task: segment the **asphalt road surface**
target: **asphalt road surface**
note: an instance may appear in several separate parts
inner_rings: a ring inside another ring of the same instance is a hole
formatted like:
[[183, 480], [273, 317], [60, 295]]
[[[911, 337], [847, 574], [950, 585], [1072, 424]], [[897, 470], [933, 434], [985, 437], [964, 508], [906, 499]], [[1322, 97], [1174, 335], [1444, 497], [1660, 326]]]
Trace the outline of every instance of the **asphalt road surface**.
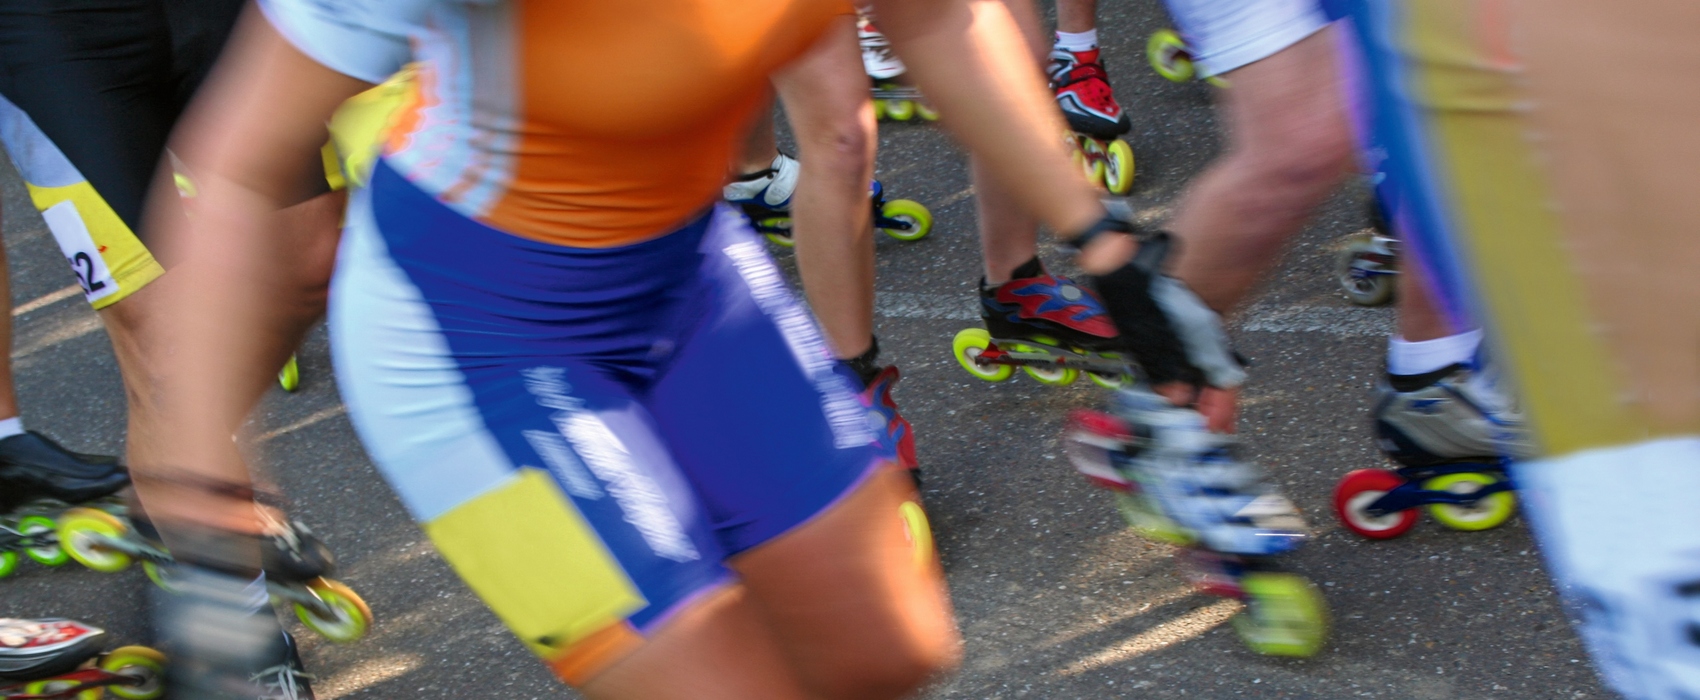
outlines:
[[[1564, 617], [1529, 531], [1520, 520], [1481, 534], [1451, 532], [1426, 519], [1408, 537], [1388, 542], [1363, 541], [1337, 525], [1328, 504], [1335, 481], [1348, 470], [1383, 464], [1369, 437], [1367, 413], [1392, 317], [1390, 310], [1352, 308], [1331, 281], [1331, 260], [1342, 237], [1363, 227], [1361, 193], [1348, 189], [1334, 199], [1297, 241], [1260, 297], [1234, 321], [1237, 347], [1255, 362], [1241, 421], [1248, 456], [1267, 466], [1316, 527], [1316, 537], [1290, 564], [1322, 586], [1335, 616], [1332, 640], [1314, 660], [1279, 660], [1249, 653], [1226, 623], [1237, 604], [1190, 593], [1168, 547], [1141, 541], [1124, 527], [1109, 497], [1074, 474], [1059, 451], [1058, 434], [1067, 409], [1099, 403], [1105, 395], [1089, 385], [1051, 389], [1022, 376], [995, 386], [968, 376], [949, 355], [952, 335], [976, 322], [973, 293], [980, 273], [973, 200], [961, 153], [933, 125], [882, 124], [879, 173], [892, 197], [917, 199], [932, 208], [938, 225], [926, 241], [878, 243], [881, 346], [906, 375], [895, 396], [917, 431], [927, 497], [968, 649], [962, 671], [935, 686], [928, 698], [1608, 698]], [[304, 388], [293, 396], [274, 391], [255, 419], [269, 458], [264, 468], [294, 502], [294, 512], [328, 540], [343, 563], [342, 579], [363, 593], [379, 620], [370, 638], [350, 646], [333, 646], [296, 627], [320, 698], [571, 698], [453, 576], [371, 467], [339, 405], [322, 330], [301, 349]], [[10, 168], [3, 168], [5, 229], [15, 310], [14, 358], [26, 421], [78, 450], [115, 453], [123, 448], [125, 411], [120, 381], [105, 335]], [[1144, 39], [1168, 20], [1154, 0], [1114, 0], [1100, 10], [1105, 59], [1121, 100], [1131, 114], [1139, 172], [1131, 203], [1158, 215], [1221, 144], [1208, 87], [1164, 82], [1144, 65]], [[106, 626], [123, 642], [146, 641], [147, 582], [138, 569], [111, 576], [69, 566], [55, 570], [28, 562], [0, 586], [0, 616], [70, 616]]]

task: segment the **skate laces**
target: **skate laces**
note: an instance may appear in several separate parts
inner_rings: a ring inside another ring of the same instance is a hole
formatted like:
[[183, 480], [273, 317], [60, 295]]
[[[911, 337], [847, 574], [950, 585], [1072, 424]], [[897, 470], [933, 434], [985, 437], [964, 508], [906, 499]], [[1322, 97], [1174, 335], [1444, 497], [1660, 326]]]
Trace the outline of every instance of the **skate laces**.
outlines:
[[248, 681], [260, 686], [265, 694], [260, 696], [260, 700], [301, 700], [304, 686], [301, 682], [318, 680], [315, 676], [298, 669], [286, 661], [279, 664], [262, 670], [250, 676]]

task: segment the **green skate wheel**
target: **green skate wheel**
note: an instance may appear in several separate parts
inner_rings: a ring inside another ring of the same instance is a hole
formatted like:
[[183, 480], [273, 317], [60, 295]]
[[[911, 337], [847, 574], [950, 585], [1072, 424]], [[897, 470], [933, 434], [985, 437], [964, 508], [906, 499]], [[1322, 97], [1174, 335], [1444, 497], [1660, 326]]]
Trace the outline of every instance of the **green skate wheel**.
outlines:
[[882, 228], [881, 231], [892, 238], [903, 241], [912, 241], [919, 240], [930, 234], [934, 218], [926, 207], [912, 200], [899, 199], [885, 202], [881, 210], [881, 217], [903, 222], [908, 225], [908, 229], [892, 228]]
[[914, 117], [916, 112], [915, 102], [905, 99], [887, 99], [885, 111], [888, 118], [897, 121], [908, 121]]
[[1162, 29], [1152, 34], [1147, 43], [1147, 57], [1152, 68], [1161, 76], [1173, 82], [1186, 82], [1192, 80], [1195, 74], [1194, 66], [1187, 52], [1184, 40], [1173, 29]]
[[[1048, 386], [1066, 386], [1072, 384], [1078, 377], [1078, 371], [1072, 368], [1060, 367], [1043, 368], [1031, 365], [1023, 365], [1022, 370], [1033, 379]], [[1036, 346], [1022, 344], [1012, 347], [1016, 352], [1038, 352], [1042, 349]], [[1053, 343], [1045, 342], [1047, 339], [1034, 338], [1035, 342], [1042, 346], [1054, 347]]]
[[1086, 178], [1095, 186], [1102, 187], [1106, 186], [1107, 170], [1105, 149], [1096, 140], [1080, 136], [1079, 141], [1081, 154], [1084, 159], [1082, 164]]
[[930, 122], [937, 121], [940, 116], [937, 110], [923, 102], [915, 102], [916, 113], [922, 120]]
[[68, 690], [79, 687], [83, 682], [74, 680], [43, 680], [30, 683], [24, 686], [24, 696], [29, 697], [60, 698], [73, 698], [77, 700], [100, 700], [103, 690], [99, 687], [86, 690], [70, 695], [65, 694]]
[[1305, 658], [1313, 656], [1323, 647], [1328, 629], [1327, 605], [1317, 588], [1303, 577], [1287, 573], [1255, 572], [1247, 575], [1239, 582], [1245, 593], [1246, 610], [1233, 618], [1234, 625], [1242, 640], [1255, 652], [1263, 655]]
[[874, 99], [872, 100], [876, 121], [884, 121], [887, 117], [885, 100], [881, 99]]
[[298, 618], [306, 627], [330, 641], [337, 643], [348, 643], [356, 641], [365, 636], [373, 620], [370, 608], [357, 593], [347, 586], [334, 580], [320, 577], [307, 585], [308, 590], [332, 611], [332, 617], [321, 617], [314, 611], [299, 602], [294, 605], [294, 610]]
[[300, 371], [296, 355], [292, 354], [278, 373], [278, 381], [282, 389], [288, 392], [295, 392], [300, 387]]
[[990, 382], [1000, 382], [1008, 380], [1013, 374], [1014, 367], [1010, 365], [979, 365], [976, 360], [990, 345], [990, 336], [986, 330], [979, 328], [969, 328], [958, 332], [953, 341], [953, 354], [961, 366], [971, 374], [982, 380]]
[[[1506, 522], [1515, 511], [1515, 499], [1511, 491], [1503, 491], [1483, 497], [1472, 505], [1432, 504], [1428, 506], [1430, 514], [1443, 525], [1451, 529], [1463, 531], [1478, 531], [1494, 528]], [[1423, 484], [1424, 489], [1459, 494], [1471, 494], [1498, 482], [1497, 478], [1483, 473], [1459, 473], [1440, 476], [1430, 479]]]
[[15, 572], [19, 563], [19, 557], [17, 553], [13, 551], [0, 552], [0, 578], [5, 578]]
[[1161, 514], [1160, 509], [1145, 494], [1130, 494], [1116, 493], [1116, 499], [1118, 510], [1131, 528], [1142, 537], [1158, 542], [1179, 546], [1187, 546], [1193, 543], [1193, 539], [1187, 531], [1171, 519]]
[[19, 520], [16, 528], [20, 533], [33, 539], [52, 538], [52, 543], [44, 543], [24, 549], [25, 554], [34, 561], [49, 566], [61, 566], [69, 561], [70, 557], [57, 543], [57, 523], [52, 519], [42, 516], [28, 516]]
[[154, 700], [163, 696], [165, 691], [166, 658], [162, 653], [145, 646], [125, 646], [117, 649], [106, 655], [99, 664], [100, 669], [126, 678], [126, 683], [107, 686], [107, 690], [117, 697], [127, 700]]
[[1135, 173], [1135, 162], [1131, 146], [1124, 140], [1119, 138], [1110, 142], [1105, 152], [1105, 165], [1104, 186], [1109, 193], [1118, 196], [1124, 196], [1131, 191]]
[[792, 237], [774, 233], [765, 233], [765, 237], [771, 242], [782, 247], [789, 248], [794, 247], [794, 241]]
[[60, 546], [74, 559], [88, 568], [105, 573], [114, 573], [124, 570], [132, 562], [129, 555], [111, 548], [110, 543], [124, 540], [128, 528], [122, 521], [106, 512], [89, 508], [77, 508], [66, 512], [59, 520], [58, 529]]

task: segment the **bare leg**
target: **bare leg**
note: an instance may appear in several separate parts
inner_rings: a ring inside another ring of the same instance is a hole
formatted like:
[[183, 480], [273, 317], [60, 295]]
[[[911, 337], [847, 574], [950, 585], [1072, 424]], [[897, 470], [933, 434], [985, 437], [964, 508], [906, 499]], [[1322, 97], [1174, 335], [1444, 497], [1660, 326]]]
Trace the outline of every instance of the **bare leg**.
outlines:
[[1339, 88], [1332, 28], [1321, 31], [1269, 57], [1228, 73], [1233, 89], [1217, 91], [1228, 123], [1228, 149], [1189, 188], [1180, 200], [1169, 227], [1184, 242], [1174, 270], [1210, 307], [1225, 313], [1241, 302], [1313, 211], [1350, 172], [1352, 145]]
[[757, 173], [770, 167], [774, 158], [778, 153], [776, 134], [773, 119], [766, 117], [772, 112], [770, 99], [765, 109], [758, 110], [759, 117], [755, 121], [735, 164], [735, 175]]
[[6, 292], [3, 296], [4, 313], [0, 315], [0, 348], [5, 351], [0, 353], [0, 421], [20, 416], [12, 370], [11, 356], [12, 340], [12, 306], [9, 283], [9, 272], [4, 244], [0, 244], [0, 291]]
[[902, 697], [959, 662], [960, 644], [941, 570], [932, 552], [930, 536], [912, 530], [910, 517], [920, 517], [914, 485], [908, 475], [892, 470], [879, 470], [854, 492], [827, 511], [789, 533], [735, 558], [731, 564], [743, 577], [756, 607], [762, 612], [791, 663], [817, 697], [854, 699]]
[[1468, 329], [1456, 329], [1434, 303], [1430, 293], [1427, 277], [1419, 266], [1414, 264], [1406, 264], [1401, 267], [1398, 279], [1397, 296], [1397, 332], [1399, 337], [1407, 341], [1416, 342], [1431, 340], [1459, 333]]
[[[1017, 198], [1008, 194], [993, 175], [984, 169], [978, 159], [971, 159], [971, 176], [974, 183], [986, 282], [994, 286], [1008, 281], [1014, 269], [1037, 255], [1038, 220], [1016, 203]], [[1035, 61], [1043, 65], [1050, 47], [1032, 0], [1004, 0], [1015, 20], [1020, 26]]]
[[801, 174], [793, 202], [793, 222], [797, 259], [805, 293], [836, 355], [843, 360], [856, 357], [868, 350], [872, 337], [874, 290], [874, 245], [868, 198], [877, 142], [875, 121], [853, 19], [847, 16], [828, 29], [810, 51], [773, 76], [798, 141]]
[[[100, 312], [121, 370], [128, 403], [127, 463], [134, 465], [158, 464], [154, 458], [172, 438], [160, 422], [161, 408], [158, 393], [166, 356], [172, 346], [163, 300], [168, 297], [162, 288], [172, 283], [172, 275], [168, 274]], [[276, 314], [266, 322], [276, 333], [262, 340], [268, 352], [266, 367], [280, 367], [314, 322], [323, 314], [345, 196], [338, 191], [320, 196], [280, 212], [276, 218], [276, 235], [291, 237], [286, 248], [292, 256], [292, 262], [273, 266], [268, 272], [287, 279], [288, 303], [273, 304]], [[237, 532], [257, 532], [259, 527], [251, 502], [227, 498], [209, 499], [204, 491], [180, 484], [143, 478], [138, 480], [137, 493], [152, 518], [194, 523]], [[243, 386], [244, 416], [274, 381], [270, 373], [248, 377], [249, 383]], [[248, 484], [250, 476], [240, 462], [233, 462], [233, 469], [216, 477], [233, 484]]]
[[1096, 26], [1096, 18], [1097, 0], [1057, 0], [1056, 4], [1057, 18], [1057, 31], [1061, 32], [1076, 33], [1093, 30]]

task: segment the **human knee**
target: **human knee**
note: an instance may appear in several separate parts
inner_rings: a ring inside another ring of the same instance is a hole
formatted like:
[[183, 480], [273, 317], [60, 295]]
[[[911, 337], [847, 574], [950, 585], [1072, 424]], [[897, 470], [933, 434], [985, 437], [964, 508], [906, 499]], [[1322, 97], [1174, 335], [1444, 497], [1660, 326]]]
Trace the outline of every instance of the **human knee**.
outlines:
[[807, 128], [802, 143], [804, 162], [818, 165], [848, 174], [859, 174], [872, 169], [876, 127], [871, 114], [862, 114], [863, 110], [845, 110], [821, 120]]
[[1279, 130], [1281, 137], [1268, 140], [1249, 149], [1247, 154], [1254, 163], [1255, 170], [1264, 180], [1277, 188], [1308, 191], [1331, 188], [1344, 178], [1351, 165], [1353, 143], [1344, 121], [1323, 116], [1306, 116]]

